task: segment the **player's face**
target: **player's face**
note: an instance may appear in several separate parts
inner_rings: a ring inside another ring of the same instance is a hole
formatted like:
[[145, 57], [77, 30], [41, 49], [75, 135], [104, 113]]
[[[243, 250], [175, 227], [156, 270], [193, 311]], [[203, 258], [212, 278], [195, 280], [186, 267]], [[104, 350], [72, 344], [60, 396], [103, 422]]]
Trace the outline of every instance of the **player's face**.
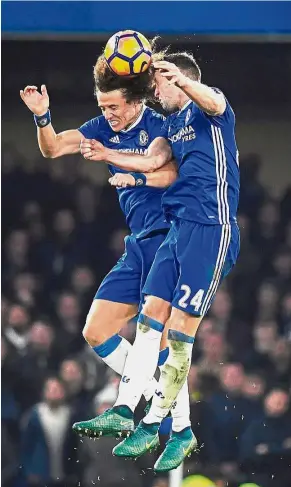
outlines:
[[158, 70], [155, 73], [155, 96], [158, 100], [162, 107], [167, 111], [171, 112], [175, 111], [179, 109], [179, 99], [181, 90], [173, 84], [169, 84], [168, 80], [162, 76]]
[[109, 123], [112, 129], [116, 132], [118, 132], [126, 128], [135, 121], [139, 114], [141, 109], [141, 104], [134, 102], [128, 102], [123, 95], [121, 91], [115, 90], [107, 93], [97, 92], [97, 98], [98, 104], [104, 116]]

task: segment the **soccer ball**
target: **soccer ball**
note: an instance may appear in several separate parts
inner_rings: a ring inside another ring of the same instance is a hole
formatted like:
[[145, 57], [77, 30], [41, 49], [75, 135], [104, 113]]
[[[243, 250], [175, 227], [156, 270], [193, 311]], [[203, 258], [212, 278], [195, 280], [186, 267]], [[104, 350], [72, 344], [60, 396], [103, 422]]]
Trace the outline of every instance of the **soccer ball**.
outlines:
[[151, 50], [151, 46], [148, 40], [141, 33], [130, 30], [124, 30], [126, 31], [121, 31], [113, 35], [107, 42], [104, 52], [105, 59], [109, 67], [116, 75], [123, 76], [133, 76], [145, 72], [148, 68], [151, 62], [152, 51]]

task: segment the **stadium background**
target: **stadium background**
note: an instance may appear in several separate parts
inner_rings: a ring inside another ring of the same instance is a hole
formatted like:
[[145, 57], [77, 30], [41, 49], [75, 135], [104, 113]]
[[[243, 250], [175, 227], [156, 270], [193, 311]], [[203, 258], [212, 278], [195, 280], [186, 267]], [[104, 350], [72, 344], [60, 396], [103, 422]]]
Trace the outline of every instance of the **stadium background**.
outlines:
[[[203, 446], [200, 453], [185, 462], [184, 475], [202, 474], [212, 479], [216, 486], [236, 487], [245, 482], [255, 482], [262, 487], [291, 487], [291, 421], [289, 404], [291, 384], [291, 187], [290, 155], [291, 149], [290, 115], [291, 111], [291, 15], [289, 2], [169, 2], [75, 2], [2, 2], [2, 250], [2, 482], [4, 487], [78, 486], [119, 487], [168, 487], [168, 478], [157, 478], [152, 475], [153, 458], [148, 456], [135, 463], [124, 462], [110, 456], [115, 440], [103, 439], [97, 443], [76, 438], [70, 432], [71, 422], [103, 410], [114, 402], [119, 379], [100, 363], [84, 343], [81, 332], [93, 294], [104, 275], [123, 252], [123, 238], [127, 233], [114, 190], [108, 186], [106, 167], [93, 165], [76, 156], [51, 161], [42, 158], [38, 151], [32, 117], [19, 98], [18, 91], [27, 84], [46, 84], [50, 94], [53, 125], [57, 131], [77, 127], [98, 113], [93, 96], [92, 67], [109, 35], [122, 28], [133, 27], [149, 35], [161, 34], [164, 44], [171, 43], [174, 49], [191, 49], [200, 63], [204, 81], [225, 91], [237, 114], [237, 135], [241, 158], [241, 196], [239, 216], [242, 240], [241, 254], [236, 267], [217, 297], [199, 332], [189, 379], [192, 423]], [[49, 419], [51, 426], [45, 430], [36, 404], [49, 399], [59, 401]], [[134, 337], [135, 325], [131, 322], [123, 332], [130, 340]], [[204, 487], [203, 483], [192, 477], [186, 481], [188, 487]], [[46, 381], [48, 377], [60, 378], [61, 384]], [[167, 424], [163, 430], [162, 441], [167, 440]], [[58, 431], [55, 438], [48, 432]]]

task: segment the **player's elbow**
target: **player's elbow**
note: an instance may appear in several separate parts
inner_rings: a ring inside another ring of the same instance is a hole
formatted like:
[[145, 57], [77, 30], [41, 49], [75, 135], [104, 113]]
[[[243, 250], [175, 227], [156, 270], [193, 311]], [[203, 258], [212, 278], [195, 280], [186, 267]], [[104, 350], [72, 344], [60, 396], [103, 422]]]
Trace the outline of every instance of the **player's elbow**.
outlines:
[[142, 165], [142, 172], [150, 173], [154, 172], [157, 168], [157, 164], [155, 160], [155, 158], [151, 157], [148, 158], [146, 157], [145, 156]]
[[47, 150], [41, 150], [41, 153], [44, 158], [51, 159], [55, 158], [57, 156], [54, 153], [54, 152]]
[[146, 163], [147, 167], [145, 171], [148, 172], [153, 172], [159, 169], [165, 165], [168, 161], [168, 158], [164, 156], [166, 155], [161, 154], [159, 155], [148, 157]]
[[226, 108], [226, 102], [224, 96], [217, 96], [219, 97], [215, 97], [212, 101], [210, 110], [212, 116], [219, 116], [223, 114]]
[[169, 173], [168, 178], [167, 186], [169, 186], [174, 183], [177, 179], [178, 175], [177, 176], [177, 172], [174, 171]]
[[46, 148], [40, 147], [40, 149], [41, 153], [44, 158], [53, 159], [59, 157], [59, 153], [57, 149], [56, 151], [56, 148], [52, 147], [44, 147]]
[[169, 171], [165, 177], [164, 176], [163, 183], [163, 187], [167, 188], [173, 184], [176, 181], [177, 177], [177, 173], [173, 171]]

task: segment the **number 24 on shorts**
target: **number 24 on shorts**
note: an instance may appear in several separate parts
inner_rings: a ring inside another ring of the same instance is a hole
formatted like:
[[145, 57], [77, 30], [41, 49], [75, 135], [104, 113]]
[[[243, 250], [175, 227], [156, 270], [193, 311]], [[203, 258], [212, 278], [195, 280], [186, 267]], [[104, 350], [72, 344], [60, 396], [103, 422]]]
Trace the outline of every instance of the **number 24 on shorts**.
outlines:
[[[181, 291], [184, 291], [184, 296], [179, 300], [178, 304], [183, 308], [187, 308], [188, 304], [188, 301], [191, 294], [191, 288], [187, 285], [181, 285]], [[192, 298], [190, 302], [196, 312], [199, 311], [200, 306], [201, 306], [204, 294], [204, 290], [200, 289]]]

